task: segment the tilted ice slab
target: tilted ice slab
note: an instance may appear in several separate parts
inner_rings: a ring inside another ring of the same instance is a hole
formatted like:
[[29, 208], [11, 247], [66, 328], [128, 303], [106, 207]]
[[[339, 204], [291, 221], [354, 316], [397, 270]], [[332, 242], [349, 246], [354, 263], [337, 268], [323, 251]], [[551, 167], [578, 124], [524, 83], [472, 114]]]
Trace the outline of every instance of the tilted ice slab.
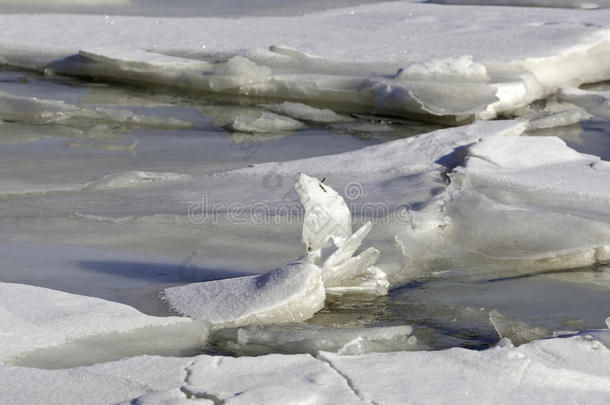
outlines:
[[[345, 111], [411, 116], [432, 120], [462, 122], [474, 117], [490, 118], [553, 93], [557, 87], [610, 79], [608, 10], [586, 11], [534, 8], [526, 9], [486, 7], [477, 9], [474, 26], [471, 7], [409, 2], [389, 2], [320, 12], [302, 16], [228, 19], [210, 18], [153, 18], [86, 16], [1, 16], [0, 21], [5, 30], [0, 46], [0, 60], [6, 64], [64, 73], [175, 87], [186, 90], [252, 97], [271, 97], [324, 105]], [[123, 38], [130, 38], [128, 48], [123, 43]]]
[[587, 331], [568, 338], [555, 338], [536, 341], [516, 347], [504, 339], [496, 348], [480, 351], [457, 348], [440, 351], [377, 353], [354, 356], [322, 353], [315, 357], [308, 355], [271, 355], [255, 357], [224, 357], [220, 356], [172, 357], [142, 356], [90, 366], [59, 370], [46, 370], [18, 367], [0, 363], [0, 381], [6, 398], [18, 398], [27, 404], [123, 403], [151, 404], [164, 403], [189, 403], [196, 400], [202, 403], [248, 404], [253, 403], [280, 404], [321, 403], [325, 404], [416, 403], [433, 401], [437, 403], [514, 403], [522, 400], [546, 404], [563, 403], [567, 400], [595, 404], [605, 404], [610, 394], [610, 332], [606, 330]]
[[0, 361], [11, 361], [26, 364], [48, 364], [93, 363], [100, 360], [118, 359], [125, 356], [146, 353], [171, 353], [192, 350], [206, 341], [208, 329], [206, 324], [186, 318], [147, 316], [129, 306], [90, 297], [81, 296], [44, 288], [12, 283], [0, 283]]
[[600, 117], [610, 118], [610, 91], [599, 91], [583, 90], [576, 88], [560, 88], [558, 94], [558, 98], [561, 100], [579, 105], [585, 109], [590, 113]]
[[610, 178], [610, 163], [593, 156], [581, 154], [567, 147], [563, 141], [552, 137], [507, 136], [486, 138], [469, 148], [464, 167], [454, 170], [444, 203], [444, 212], [450, 219], [451, 225], [446, 229], [447, 235], [458, 245], [487, 256], [519, 260], [538, 259], [544, 269], [585, 266], [610, 261], [610, 190], [607, 186]]
[[215, 327], [224, 327], [277, 322], [295, 322], [307, 319], [323, 307], [325, 296], [319, 266], [297, 263], [258, 276], [244, 277], [190, 284], [185, 286], [168, 288], [163, 291], [164, 299], [173, 310], [183, 315], [208, 321]]

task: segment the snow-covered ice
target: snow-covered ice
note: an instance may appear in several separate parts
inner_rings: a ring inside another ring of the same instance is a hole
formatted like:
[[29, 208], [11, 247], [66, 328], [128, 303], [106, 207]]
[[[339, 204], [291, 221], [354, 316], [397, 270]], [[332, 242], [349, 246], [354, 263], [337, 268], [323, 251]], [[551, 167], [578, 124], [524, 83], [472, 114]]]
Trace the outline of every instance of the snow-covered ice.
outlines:
[[[268, 15], [221, 18], [201, 15], [232, 15], [212, 1], [179, 18], [160, 16], [165, 7], [156, 3], [150, 17], [97, 14], [103, 7], [135, 14], [141, 2], [113, 0], [88, 1], [92, 15], [83, 15], [82, 1], [68, 0], [48, 7], [55, 14], [13, 13], [34, 7], [1, 0], [0, 66], [22, 71], [0, 74], [0, 249], [3, 265], [0, 274], [0, 398], [30, 403], [396, 403], [579, 402], [607, 404], [610, 397], [610, 332], [598, 323], [606, 316], [610, 253], [610, 169], [603, 143], [582, 143], [585, 134], [608, 135], [609, 99], [607, 84], [582, 85], [610, 79], [610, 16], [607, 1], [399, 1], [330, 9], [336, 2], [305, 1], [298, 6], [278, 5], [276, 17], [263, 9], [277, 0], [265, 0], [243, 8], [243, 14]], [[416, 125], [410, 118], [437, 123]]]
[[295, 404], [300, 403], [386, 403], [390, 404], [428, 402], [432, 397], [436, 403], [479, 402], [510, 403], [533, 400], [545, 403], [570, 403], [574, 401], [603, 405], [610, 396], [608, 333], [607, 329], [571, 337], [542, 340], [515, 347], [506, 339], [494, 348], [482, 352], [457, 348], [433, 352], [421, 351], [365, 354], [356, 356], [321, 353], [316, 357], [308, 355], [270, 355], [259, 357], [242, 357], [200, 356], [183, 358], [143, 356], [85, 367], [61, 370], [45, 370], [0, 364], [0, 378], [7, 398], [17, 397], [30, 404], [65, 403], [189, 403], [193, 402], [238, 404], [243, 403]]
[[[207, 323], [176, 317], [153, 317], [142, 314], [132, 307], [95, 298], [70, 294], [59, 291], [19, 284], [1, 283], [0, 306], [1, 344], [0, 361], [38, 365], [79, 364], [93, 363], [102, 360], [119, 359], [125, 356], [147, 353], [175, 353], [181, 351], [191, 351], [204, 343], [208, 333]], [[88, 338], [97, 338], [88, 345], [78, 346]]]
[[[467, 121], [473, 117], [491, 118], [552, 94], [557, 88], [608, 79], [608, 11], [583, 12], [541, 8], [503, 8], [485, 7], [476, 10], [476, 25], [469, 7], [403, 1], [360, 6], [289, 17], [243, 17], [239, 19], [200, 18], [153, 18], [56, 15], [52, 17], [30, 15], [22, 16], [3, 15], [0, 20], [5, 31], [0, 47], [3, 64], [36, 69], [40, 71], [93, 76], [153, 85], [162, 84], [190, 91], [287, 99], [300, 102], [332, 105], [334, 109], [413, 117], [446, 122]], [[130, 38], [129, 48], [119, 46], [114, 38]]]

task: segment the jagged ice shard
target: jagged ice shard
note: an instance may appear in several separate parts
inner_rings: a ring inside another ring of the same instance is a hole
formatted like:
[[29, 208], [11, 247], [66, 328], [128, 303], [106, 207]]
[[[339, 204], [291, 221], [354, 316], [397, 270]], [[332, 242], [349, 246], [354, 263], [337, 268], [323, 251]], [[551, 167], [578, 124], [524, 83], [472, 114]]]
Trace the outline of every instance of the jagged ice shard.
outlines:
[[317, 179], [301, 174], [295, 188], [305, 209], [303, 239], [307, 252], [303, 260], [258, 276], [218, 280], [164, 289], [163, 298], [173, 310], [180, 314], [207, 321], [217, 328], [258, 324], [302, 321], [312, 317], [314, 313], [323, 308], [327, 292], [332, 294], [359, 293], [386, 294], [389, 285], [385, 273], [374, 266], [380, 252], [372, 247], [355, 256], [354, 254], [372, 228], [369, 222], [352, 234], [351, 213], [342, 197], [328, 185], [324, 185]]

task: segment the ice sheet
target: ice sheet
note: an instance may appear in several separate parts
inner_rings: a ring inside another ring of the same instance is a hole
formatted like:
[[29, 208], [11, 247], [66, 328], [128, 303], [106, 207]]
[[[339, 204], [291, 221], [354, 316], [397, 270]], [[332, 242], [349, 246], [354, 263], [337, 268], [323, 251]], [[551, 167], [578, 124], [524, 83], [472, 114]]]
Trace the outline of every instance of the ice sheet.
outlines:
[[377, 403], [428, 402], [433, 395], [434, 403], [445, 404], [460, 402], [489, 402], [507, 404], [523, 400], [545, 403], [564, 402], [568, 398], [573, 401], [604, 404], [610, 396], [609, 363], [610, 350], [598, 340], [583, 335], [567, 339], [540, 340], [516, 348], [506, 339], [495, 348], [479, 352], [461, 349], [432, 352], [411, 352], [371, 354], [363, 356], [340, 356], [333, 354], [324, 354], [322, 358], [326, 359], [341, 373], [349, 377], [352, 386], [367, 401]]
[[327, 403], [387, 403], [428, 402], [432, 397], [436, 403], [475, 402], [513, 403], [517, 401], [534, 399], [540, 403], [562, 403], [566, 399], [595, 404], [605, 404], [609, 395], [609, 349], [605, 346], [610, 340], [608, 329], [585, 332], [573, 337], [542, 340], [515, 347], [506, 339], [493, 349], [481, 351], [458, 349], [434, 351], [379, 353], [354, 356], [323, 353], [316, 357], [308, 355], [273, 355], [237, 358], [217, 356], [201, 356], [181, 358], [143, 356], [91, 366], [64, 370], [41, 370], [0, 364], [0, 380], [5, 388], [4, 393], [10, 398], [17, 397], [30, 404], [65, 403], [165, 403], [184, 403], [193, 401], [234, 404], [260, 402], [272, 404]]
[[[445, 122], [466, 122], [474, 117], [491, 118], [551, 94], [559, 87], [609, 79], [607, 11], [585, 12], [542, 8], [531, 9], [485, 7], [477, 11], [476, 25], [472, 25], [472, 9], [468, 7], [409, 2], [389, 2], [291, 17], [246, 17], [238, 19], [194, 18], [185, 19], [88, 16], [2, 16], [1, 21], [6, 30], [0, 49], [0, 56], [6, 64], [64, 73], [175, 87], [192, 92], [210, 92], [251, 97], [270, 97], [329, 106], [342, 111], [398, 115]], [[129, 48], [123, 47], [119, 38], [130, 38]]]

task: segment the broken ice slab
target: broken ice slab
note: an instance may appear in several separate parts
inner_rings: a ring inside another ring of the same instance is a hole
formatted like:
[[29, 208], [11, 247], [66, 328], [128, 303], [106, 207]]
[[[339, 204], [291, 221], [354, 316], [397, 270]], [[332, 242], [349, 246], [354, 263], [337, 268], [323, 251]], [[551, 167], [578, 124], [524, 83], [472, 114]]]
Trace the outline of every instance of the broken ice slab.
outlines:
[[259, 133], [271, 133], [288, 131], [289, 132], [304, 129], [305, 125], [298, 121], [291, 118], [268, 112], [263, 112], [257, 117], [249, 117], [237, 116], [227, 124], [227, 129], [234, 132]]
[[298, 263], [277, 269], [259, 276], [243, 277], [190, 284], [184, 286], [168, 288], [163, 291], [163, 297], [171, 308], [177, 313], [210, 322], [216, 328], [265, 323], [302, 321], [309, 318], [324, 305], [325, 294], [320, 275], [320, 268], [311, 264]]
[[[2, 60], [9, 65], [88, 76], [175, 87], [181, 90], [239, 95], [249, 98], [273, 98], [330, 107], [334, 110], [365, 113], [387, 113], [461, 124], [473, 118], [489, 118], [553, 94], [559, 86], [571, 86], [608, 79], [608, 10], [588, 12], [539, 8], [528, 9], [527, 16], [518, 8], [483, 7], [479, 11], [479, 25], [473, 30], [470, 7], [413, 2], [391, 3], [367, 5], [290, 17], [278, 17], [252, 18], [229, 19], [197, 18], [187, 19], [115, 17], [110, 25], [102, 16], [3, 16], [1, 24], [7, 28], [1, 49]], [[257, 35], [238, 35], [233, 26], [238, 26]], [[129, 48], [122, 45], [121, 38], [130, 38]], [[70, 33], [54, 27], [72, 26]], [[457, 27], [448, 32], [446, 26]]]
[[41, 125], [50, 124], [73, 125], [78, 126], [91, 125], [92, 122], [102, 124], [106, 123], [121, 124], [137, 128], [188, 129], [192, 128], [192, 123], [173, 118], [166, 118], [137, 114], [131, 111], [123, 109], [110, 108], [101, 106], [84, 108], [58, 100], [44, 99], [36, 97], [28, 97], [16, 95], [0, 91], [0, 119], [7, 121], [16, 121]]
[[284, 102], [280, 104], [262, 104], [261, 107], [265, 108], [275, 113], [280, 114], [299, 120], [315, 123], [323, 123], [327, 124], [353, 120], [349, 117], [340, 115], [329, 109], [319, 109], [300, 103]]
[[410, 326], [397, 326], [362, 328], [336, 328], [302, 324], [285, 324], [281, 325], [250, 326], [241, 328], [223, 329], [214, 333], [211, 343], [221, 349], [239, 355], [262, 355], [272, 353], [282, 353], [286, 354], [307, 353], [314, 355], [321, 351], [333, 352], [345, 355], [354, 355], [372, 352], [377, 352], [407, 350], [416, 350], [420, 348]]
[[520, 345], [538, 339], [549, 337], [553, 334], [551, 331], [544, 328], [532, 326], [522, 322], [512, 320], [496, 310], [492, 310], [489, 314], [489, 318], [500, 338], [509, 338], [514, 345]]
[[0, 360], [35, 367], [70, 366], [117, 359], [130, 355], [149, 353], [173, 353], [197, 350], [206, 341], [209, 326], [204, 322], [175, 317], [154, 317], [146, 315], [129, 306], [96, 298], [76, 295], [54, 290], [20, 284], [0, 283], [0, 328], [3, 332], [0, 336], [1, 345]]
[[610, 118], [610, 91], [600, 91], [586, 90], [570, 87], [559, 88], [558, 95], [558, 99], [578, 105], [587, 110], [591, 114], [600, 117]]

